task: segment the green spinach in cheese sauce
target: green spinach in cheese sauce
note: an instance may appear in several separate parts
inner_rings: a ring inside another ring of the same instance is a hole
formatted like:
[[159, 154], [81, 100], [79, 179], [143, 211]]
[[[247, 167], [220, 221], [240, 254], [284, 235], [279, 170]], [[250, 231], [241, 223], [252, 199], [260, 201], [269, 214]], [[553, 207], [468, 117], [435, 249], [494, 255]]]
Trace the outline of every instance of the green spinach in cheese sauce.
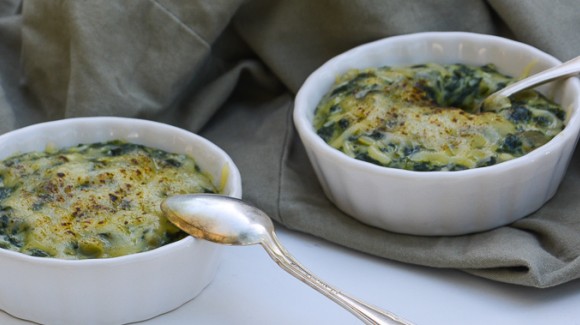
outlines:
[[477, 67], [460, 64], [447, 65], [426, 64], [406, 67], [385, 67], [350, 71], [340, 76], [316, 109], [313, 123], [318, 135], [333, 147], [354, 158], [389, 167], [417, 171], [453, 171], [493, 165], [524, 155], [547, 142], [563, 129], [565, 113], [559, 106], [536, 91], [523, 91], [511, 97], [511, 106], [496, 112], [471, 113], [487, 95], [506, 86], [515, 79], [498, 72], [492, 64]]
[[120, 256], [150, 250], [182, 238], [186, 235], [167, 220], [162, 214], [159, 206], [162, 199], [170, 195], [201, 192], [218, 193], [209, 177], [202, 172], [191, 157], [129, 143], [114, 141], [106, 143], [84, 144], [69, 148], [28, 153], [8, 158], [0, 163], [0, 247], [34, 256], [70, 259], [102, 258]]

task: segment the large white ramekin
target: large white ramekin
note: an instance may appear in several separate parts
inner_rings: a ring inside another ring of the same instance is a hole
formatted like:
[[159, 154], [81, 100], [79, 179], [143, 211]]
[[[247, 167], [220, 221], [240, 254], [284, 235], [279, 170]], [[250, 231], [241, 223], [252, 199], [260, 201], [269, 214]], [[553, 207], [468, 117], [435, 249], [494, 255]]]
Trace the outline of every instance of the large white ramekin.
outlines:
[[508, 224], [537, 210], [555, 194], [564, 175], [577, 141], [580, 127], [580, 82], [575, 77], [564, 82], [555, 82], [540, 88], [543, 93], [559, 102], [567, 112], [566, 128], [547, 144], [520, 158], [492, 166], [469, 170], [449, 172], [417, 172], [382, 167], [351, 158], [326, 144], [316, 133], [312, 125], [314, 110], [324, 94], [328, 91], [338, 75], [353, 68], [417, 64], [431, 62], [447, 64], [462, 63], [478, 65], [493, 63], [504, 73], [517, 77], [526, 71], [533, 73], [560, 63], [556, 58], [526, 44], [495, 36], [461, 32], [428, 32], [391, 37], [362, 45], [337, 56], [327, 62], [309, 76], [300, 89], [295, 100], [294, 123], [325, 193], [341, 210], [364, 223], [395, 232], [422, 235], [459, 235], [482, 231]]
[[[34, 257], [11, 251], [0, 249], [0, 309], [16, 317], [44, 324], [120, 324], [144, 320], [177, 308], [199, 294], [212, 280], [221, 257], [221, 247], [212, 243], [187, 237], [181, 240], [147, 252], [106, 259], [80, 260], [68, 260]], [[240, 173], [234, 163], [226, 153], [206, 139], [184, 130], [164, 124], [138, 119], [107, 117], [93, 117], [60, 120], [26, 127], [0, 136], [0, 160], [16, 153], [44, 150], [48, 146], [64, 147], [84, 143], [92, 143], [118, 139], [149, 146], [172, 152], [190, 154], [202, 168], [211, 175], [218, 186], [223, 185], [223, 194], [240, 198], [242, 193]]]

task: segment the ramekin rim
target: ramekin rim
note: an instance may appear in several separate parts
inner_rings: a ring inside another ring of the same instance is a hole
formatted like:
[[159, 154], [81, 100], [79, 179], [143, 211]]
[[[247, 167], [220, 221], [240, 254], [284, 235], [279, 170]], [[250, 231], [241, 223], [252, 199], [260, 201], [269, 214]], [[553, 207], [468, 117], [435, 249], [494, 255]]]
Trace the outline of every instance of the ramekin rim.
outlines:
[[[505, 172], [509, 170], [515, 169], [557, 149], [570, 141], [572, 137], [576, 138], [580, 127], [580, 99], [577, 104], [564, 129], [547, 143], [523, 156], [495, 165], [458, 171], [415, 171], [392, 168], [377, 165], [350, 157], [338, 150], [329, 146], [325, 141], [316, 134], [310, 120], [305, 116], [311, 112], [305, 103], [305, 97], [308, 90], [308, 85], [315, 82], [318, 75], [324, 73], [326, 68], [360, 51], [364, 51], [370, 48], [403, 39], [408, 40], [420, 38], [444, 38], [448, 39], [461, 37], [469, 37], [474, 43], [496, 41], [518, 47], [543, 57], [551, 64], [562, 63], [557, 58], [528, 44], [498, 36], [478, 33], [452, 31], [448, 32], [438, 32], [423, 32], [393, 36], [380, 39], [360, 45], [331, 58], [310, 74], [300, 88], [296, 96], [293, 117], [294, 123], [303, 142], [308, 142], [312, 145], [311, 150], [315, 150], [326, 155], [330, 155], [334, 160], [339, 161], [347, 167], [370, 172], [381, 175], [386, 175], [404, 178], [413, 178], [422, 177], [431, 179], [452, 180], [461, 177], [475, 177], [482, 175]], [[564, 82], [571, 85], [580, 95], [580, 81], [576, 78], [570, 78]]]
[[[13, 130], [0, 135], [0, 141], [9, 136], [17, 136], [21, 133], [27, 132], [34, 128], [49, 126], [60, 125], [64, 126], [86, 121], [93, 122], [107, 123], [112, 121], [126, 123], [140, 123], [147, 125], [165, 128], [169, 130], [195, 137], [223, 157], [226, 163], [235, 169], [229, 171], [229, 181], [233, 182], [235, 192], [226, 194], [240, 198], [242, 189], [240, 172], [232, 159], [225, 151], [209, 140], [197, 134], [178, 127], [160, 122], [138, 118], [109, 116], [95, 116], [93, 117], [73, 117], [37, 123]], [[77, 267], [108, 266], [131, 263], [135, 261], [146, 260], [152, 259], [170, 249], [177, 249], [191, 245], [198, 240], [189, 235], [179, 240], [147, 251], [115, 257], [92, 259], [67, 259], [33, 256], [7, 249], [0, 249], [0, 257], [4, 256], [9, 258], [40, 265], [51, 266], [73, 266]]]

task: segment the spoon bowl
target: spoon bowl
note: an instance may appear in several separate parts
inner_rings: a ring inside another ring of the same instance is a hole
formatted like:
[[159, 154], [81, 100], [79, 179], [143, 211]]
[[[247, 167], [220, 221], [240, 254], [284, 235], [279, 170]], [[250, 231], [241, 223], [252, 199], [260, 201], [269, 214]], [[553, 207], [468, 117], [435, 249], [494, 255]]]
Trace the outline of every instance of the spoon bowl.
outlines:
[[327, 284], [316, 277], [299, 263], [286, 251], [277, 238], [272, 221], [264, 212], [238, 199], [226, 196], [211, 194], [191, 194], [170, 197], [164, 200], [161, 205], [161, 209], [169, 220], [184, 231], [197, 238], [208, 240], [216, 243], [230, 245], [246, 245], [261, 244], [270, 256], [281, 268], [337, 303], [367, 324], [411, 324], [401, 318], [389, 312], [381, 310], [345, 294]]
[[209, 194], [197, 195], [186, 195], [174, 196], [162, 201], [161, 208], [167, 218], [181, 229], [194, 237], [226, 245], [248, 245], [261, 244], [274, 228], [272, 220], [260, 210], [247, 204], [240, 200], [229, 197]]

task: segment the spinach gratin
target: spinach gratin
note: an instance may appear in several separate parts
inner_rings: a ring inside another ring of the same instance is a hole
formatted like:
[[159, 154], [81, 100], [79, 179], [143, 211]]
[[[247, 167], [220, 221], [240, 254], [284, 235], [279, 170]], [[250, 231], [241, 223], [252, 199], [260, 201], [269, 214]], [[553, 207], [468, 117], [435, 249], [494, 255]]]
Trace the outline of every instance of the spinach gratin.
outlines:
[[316, 108], [313, 123], [318, 135], [331, 146], [354, 158], [383, 166], [416, 171], [454, 171], [494, 165], [526, 154], [547, 142], [564, 128], [565, 113], [560, 106], [536, 91], [522, 91], [509, 98], [512, 105], [493, 112], [473, 113], [486, 96], [513, 82], [514, 78], [498, 72], [494, 65], [472, 66], [461, 64], [442, 65], [429, 63], [403, 67], [384, 67], [350, 71], [338, 77], [335, 83]]
[[183, 238], [186, 234], [168, 221], [162, 214], [160, 207], [161, 200], [170, 195], [192, 193], [218, 193], [208, 175], [203, 172], [190, 156], [171, 153], [140, 145], [118, 141], [104, 143], [84, 144], [68, 148], [21, 154], [4, 160], [0, 164], [0, 247], [34, 256], [69, 259], [108, 258], [147, 251]]

